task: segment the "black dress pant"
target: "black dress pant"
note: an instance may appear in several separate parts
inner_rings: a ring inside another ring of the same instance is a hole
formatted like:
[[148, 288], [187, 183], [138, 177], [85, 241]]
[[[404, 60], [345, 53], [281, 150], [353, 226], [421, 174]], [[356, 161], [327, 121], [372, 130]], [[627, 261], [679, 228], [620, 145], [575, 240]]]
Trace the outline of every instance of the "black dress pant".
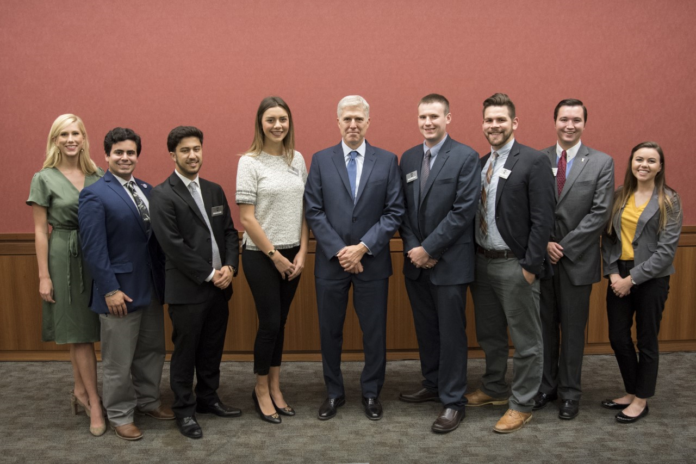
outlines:
[[[169, 304], [169, 313], [173, 326], [172, 340], [175, 346], [170, 365], [170, 384], [175, 397], [172, 409], [178, 418], [194, 416], [196, 403], [210, 405], [219, 401], [217, 390], [219, 386], [220, 366], [229, 313], [227, 300], [223, 291], [216, 288], [213, 297], [201, 304]], [[193, 386], [194, 370], [197, 382], [194, 397]]]
[[[607, 305], [609, 328], [609, 338], [617, 360], [624, 383], [626, 393], [645, 399], [654, 396], [658, 370], [659, 357], [658, 336], [662, 315], [669, 290], [669, 275], [647, 281], [631, 288], [630, 294], [622, 298], [615, 295], [609, 286], [607, 293]], [[628, 276], [634, 261], [619, 261], [619, 272], [622, 278]], [[638, 354], [637, 356], [631, 334], [634, 315], [636, 321]]]
[[363, 396], [369, 398], [378, 397], [384, 383], [386, 366], [386, 332], [388, 279], [368, 281], [360, 280], [354, 274], [344, 280], [328, 280], [315, 276], [319, 324], [324, 378], [329, 398], [336, 398], [346, 395], [340, 366], [343, 340], [343, 330], [350, 288], [353, 287], [353, 303], [363, 335], [363, 347], [365, 358], [365, 363], [360, 379]]
[[465, 307], [467, 284], [455, 285], [434, 285], [430, 280], [431, 270], [422, 270], [417, 280], [405, 279], [405, 283], [412, 308], [418, 342], [422, 375], [424, 379], [422, 383], [423, 387], [432, 392], [437, 393], [444, 407], [459, 410], [463, 409], [466, 401], [464, 395], [467, 385], [467, 360], [468, 348], [467, 344]]
[[[276, 367], [281, 365], [284, 340], [284, 330], [290, 307], [298, 286], [301, 275], [290, 281], [283, 278], [267, 255], [261, 251], [255, 251], [244, 249], [242, 255], [242, 262], [244, 269], [244, 274], [249, 285], [255, 302], [259, 323], [254, 349], [254, 373], [260, 375], [268, 375], [270, 367]], [[299, 246], [289, 249], [277, 250], [287, 259], [292, 262], [299, 250]]]

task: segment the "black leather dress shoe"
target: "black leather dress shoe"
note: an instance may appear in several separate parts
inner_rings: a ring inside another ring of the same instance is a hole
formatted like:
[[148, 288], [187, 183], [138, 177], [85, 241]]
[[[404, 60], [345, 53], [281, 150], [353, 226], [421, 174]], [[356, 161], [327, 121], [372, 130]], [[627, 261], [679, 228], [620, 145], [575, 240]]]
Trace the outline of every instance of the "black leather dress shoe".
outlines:
[[538, 392], [534, 399], [533, 411], [539, 410], [543, 408], [550, 402], [555, 401], [558, 397], [556, 393], [551, 394], [541, 393], [543, 392]]
[[562, 400], [562, 401], [559, 407], [559, 418], [565, 420], [571, 420], [578, 416], [579, 412], [579, 401], [573, 400]]
[[413, 403], [421, 403], [430, 401], [439, 402], [439, 395], [424, 388], [414, 393], [400, 393], [399, 400], [406, 402]]
[[336, 414], [337, 408], [345, 404], [345, 395], [337, 398], [326, 398], [326, 399], [319, 408], [318, 417], [319, 420], [327, 420], [333, 418]]
[[196, 408], [196, 412], [205, 414], [207, 413], [214, 414], [220, 417], [237, 417], [241, 416], [242, 412], [240, 409], [229, 406], [224, 405], [221, 401], [219, 401], [210, 405], [197, 404]]
[[176, 420], [177, 424], [182, 435], [183, 435], [189, 438], [196, 439], [202, 438], [203, 434], [201, 429], [194, 416], [188, 416], [190, 417], [178, 418]]
[[363, 397], [362, 402], [364, 408], [365, 414], [368, 419], [376, 421], [381, 419], [383, 414], [383, 409], [381, 404], [378, 398], [369, 398]]
[[642, 412], [637, 416], [634, 417], [625, 415], [623, 412], [619, 412], [615, 417], [617, 422], [622, 423], [633, 423], [644, 417], [648, 415], [649, 409], [647, 403]]
[[625, 404], [617, 403], [610, 399], [606, 399], [601, 401], [601, 405], [603, 408], [615, 410], [622, 410], [629, 406], [629, 404]]
[[273, 400], [271, 396], [271, 400], [275, 409], [278, 414], [286, 416], [295, 416], [296, 413], [294, 409], [288, 405], [286, 405], [286, 407], [281, 408], [277, 406]]
[[447, 433], [453, 431], [458, 427], [465, 415], [465, 410], [463, 409], [458, 411], [450, 408], [444, 408], [432, 426], [432, 431], [436, 433]]
[[261, 419], [269, 423], [278, 424], [282, 423], [282, 420], [277, 412], [269, 415], [265, 415], [261, 409], [260, 405], [255, 389], [254, 389], [251, 396], [255, 404], [255, 408]]

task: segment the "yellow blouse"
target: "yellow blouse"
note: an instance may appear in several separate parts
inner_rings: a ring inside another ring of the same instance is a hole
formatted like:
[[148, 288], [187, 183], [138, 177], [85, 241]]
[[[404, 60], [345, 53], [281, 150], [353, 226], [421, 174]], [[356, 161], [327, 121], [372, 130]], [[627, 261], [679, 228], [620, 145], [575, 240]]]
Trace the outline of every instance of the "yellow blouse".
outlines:
[[634, 194], [631, 194], [627, 201], [622, 213], [621, 220], [621, 234], [622, 252], [619, 260], [634, 260], [634, 255], [633, 242], [639, 218], [649, 201], [649, 199], [641, 206], [636, 206]]

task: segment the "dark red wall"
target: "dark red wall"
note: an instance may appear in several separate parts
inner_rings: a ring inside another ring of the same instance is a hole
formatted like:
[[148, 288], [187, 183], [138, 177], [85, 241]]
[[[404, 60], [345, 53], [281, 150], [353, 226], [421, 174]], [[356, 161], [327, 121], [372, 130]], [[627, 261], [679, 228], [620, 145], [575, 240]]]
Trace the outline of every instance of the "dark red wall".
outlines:
[[582, 141], [615, 157], [619, 184], [632, 146], [649, 138], [661, 143], [666, 151], [668, 182], [681, 193], [686, 207], [684, 224], [696, 225], [693, 162], [695, 44], [696, 3], [683, 1], [499, 1], [495, 2], [382, 0], [369, 2], [307, 1], [10, 1], [0, 2], [0, 133], [4, 206], [0, 212], [0, 233], [33, 232], [30, 208], [24, 205], [33, 173], [41, 167], [49, 127], [57, 115], [71, 111], [84, 119], [92, 145], [92, 158], [105, 168], [101, 146], [104, 134], [114, 126], [128, 126], [140, 133], [145, 144], [136, 175], [152, 183], [159, 183], [174, 170], [166, 150], [166, 135], [176, 124], [196, 125], [205, 132], [203, 176], [222, 185], [233, 203], [237, 158], [250, 144], [256, 107], [264, 95], [279, 94], [291, 105], [295, 119], [297, 147], [308, 161], [314, 152], [339, 141], [335, 110], [341, 96], [361, 93], [372, 106], [369, 142], [399, 154], [422, 140], [417, 128], [416, 105], [421, 96], [434, 91], [450, 98], [453, 117], [450, 135], [484, 153], [488, 150], [481, 129], [481, 102], [494, 92], [507, 92], [516, 103], [520, 122], [517, 139], [539, 149], [556, 142], [551, 111], [560, 98], [580, 98], [589, 108], [588, 127]]

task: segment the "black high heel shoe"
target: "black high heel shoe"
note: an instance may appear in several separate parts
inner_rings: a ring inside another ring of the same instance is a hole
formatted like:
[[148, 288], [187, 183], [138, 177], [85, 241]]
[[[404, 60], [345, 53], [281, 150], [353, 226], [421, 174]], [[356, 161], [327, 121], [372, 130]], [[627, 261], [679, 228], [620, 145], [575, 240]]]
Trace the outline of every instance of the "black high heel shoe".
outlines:
[[286, 416], [295, 416], [295, 412], [293, 408], [288, 405], [286, 407], [282, 408], [278, 407], [271, 396], [272, 403], [276, 410], [278, 414]]
[[259, 415], [261, 419], [270, 423], [276, 424], [280, 424], [282, 421], [278, 413], [270, 414], [272, 415], [267, 415], [263, 414], [262, 410], [261, 410], [257, 395], [254, 388], [252, 394], [252, 398], [255, 404], [255, 408]]

